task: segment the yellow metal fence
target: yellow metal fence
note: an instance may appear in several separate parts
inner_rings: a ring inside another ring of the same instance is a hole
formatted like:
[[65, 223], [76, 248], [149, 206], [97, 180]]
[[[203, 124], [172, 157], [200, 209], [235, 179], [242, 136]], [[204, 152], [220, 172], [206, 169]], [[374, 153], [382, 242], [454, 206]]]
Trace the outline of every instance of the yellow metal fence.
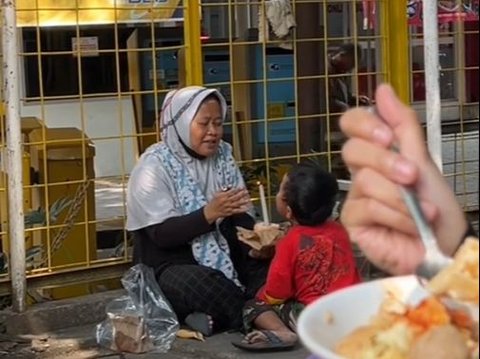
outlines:
[[[277, 220], [273, 199], [282, 176], [293, 163], [310, 158], [320, 161], [342, 179], [348, 179], [339, 159], [338, 119], [340, 112], [331, 106], [332, 90], [340, 78], [352, 94], [373, 97], [377, 83], [390, 80], [405, 101], [410, 102], [422, 112], [422, 99], [417, 98], [423, 69], [414, 67], [420, 62], [421, 31], [406, 21], [406, 2], [385, 0], [365, 1], [291, 1], [291, 9], [273, 9], [267, 1], [138, 1], [136, 0], [17, 1], [20, 42], [19, 47], [22, 131], [24, 140], [24, 187], [29, 288], [40, 288], [36, 294], [56, 298], [82, 294], [119, 285], [113, 280], [129, 263], [131, 243], [125, 228], [125, 192], [129, 174], [137, 158], [146, 147], [160, 139], [156, 120], [163, 97], [169, 89], [188, 84], [199, 84], [219, 88], [229, 104], [229, 112], [225, 127], [225, 139], [231, 142], [255, 201], [257, 180], [266, 184], [270, 210]], [[444, 121], [450, 133], [445, 135], [445, 172], [468, 211], [478, 208], [478, 139], [478, 81], [476, 91], [470, 76], [476, 72], [478, 80], [478, 45], [475, 59], [470, 53], [469, 41], [478, 36], [478, 19], [475, 26], [457, 21], [441, 34], [451, 34], [455, 48], [444, 56], [454, 63], [442, 69], [448, 78], [458, 78], [447, 106], [458, 108]], [[5, 256], [3, 282], [8, 283], [8, 252], [6, 186], [6, 174], [3, 169], [0, 178], [2, 252]], [[330, 61], [342, 44], [354, 44], [354, 68], [347, 73], [333, 73]], [[2, 163], [5, 138], [2, 120]], [[463, 49], [455, 45], [461, 37], [465, 43]]]

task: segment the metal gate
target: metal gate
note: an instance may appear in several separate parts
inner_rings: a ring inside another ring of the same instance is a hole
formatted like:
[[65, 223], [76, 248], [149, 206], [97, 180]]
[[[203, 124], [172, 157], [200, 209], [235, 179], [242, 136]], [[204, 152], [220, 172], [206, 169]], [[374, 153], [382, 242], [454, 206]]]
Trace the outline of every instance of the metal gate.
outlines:
[[[423, 74], [421, 29], [405, 16], [418, 1], [356, 0], [284, 1], [282, 8], [269, 1], [92, 0], [17, 0], [16, 5], [19, 105], [22, 141], [23, 205], [26, 216], [24, 234], [16, 234], [16, 239], [25, 237], [28, 289], [33, 298], [40, 296], [55, 298], [84, 294], [118, 285], [116, 279], [130, 263], [130, 238], [125, 229], [125, 191], [130, 171], [144, 149], [160, 139], [156, 119], [164, 96], [173, 87], [196, 84], [219, 88], [227, 100], [229, 112], [225, 128], [225, 139], [232, 144], [255, 203], [258, 204], [257, 182], [265, 184], [270, 214], [275, 219], [274, 197], [282, 176], [293, 163], [310, 158], [321, 162], [348, 185], [348, 176], [342, 169], [339, 153], [342, 139], [338, 134], [337, 120], [342, 111], [331, 104], [335, 96], [347, 94], [351, 106], [360, 104], [359, 95], [372, 98], [377, 84], [384, 81], [392, 83], [403, 100], [412, 103], [423, 117], [422, 92]], [[474, 22], [450, 21], [441, 24], [441, 37], [444, 108], [444, 171], [467, 211], [478, 210], [478, 45], [478, 11]], [[8, 252], [10, 247], [5, 158], [5, 120], [0, 125], [1, 140], [0, 207], [3, 268], [1, 294], [10, 292]], [[331, 60], [341, 52], [351, 55], [353, 67], [337, 70]], [[461, 11], [466, 12], [471, 1], [465, 1]]]

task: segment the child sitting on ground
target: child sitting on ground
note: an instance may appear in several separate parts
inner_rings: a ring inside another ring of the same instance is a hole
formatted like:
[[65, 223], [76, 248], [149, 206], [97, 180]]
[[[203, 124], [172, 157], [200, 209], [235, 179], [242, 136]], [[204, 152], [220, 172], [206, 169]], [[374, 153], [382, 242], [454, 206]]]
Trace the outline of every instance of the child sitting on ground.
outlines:
[[[358, 283], [360, 279], [348, 235], [343, 226], [331, 219], [332, 212], [335, 206], [338, 187], [336, 178], [312, 162], [295, 166], [282, 180], [276, 199], [277, 212], [291, 222], [292, 226], [276, 246], [276, 251], [271, 263], [265, 285], [260, 289], [255, 300], [247, 302], [244, 311], [244, 323], [248, 332], [253, 328], [259, 329], [249, 333], [244, 339], [245, 349], [249, 350], [261, 349], [271, 344], [272, 334], [282, 339], [276, 329], [277, 319], [271, 317], [272, 308], [292, 332], [296, 332], [296, 321], [302, 308], [319, 297], [345, 287]], [[247, 348], [250, 343], [253, 348]]]

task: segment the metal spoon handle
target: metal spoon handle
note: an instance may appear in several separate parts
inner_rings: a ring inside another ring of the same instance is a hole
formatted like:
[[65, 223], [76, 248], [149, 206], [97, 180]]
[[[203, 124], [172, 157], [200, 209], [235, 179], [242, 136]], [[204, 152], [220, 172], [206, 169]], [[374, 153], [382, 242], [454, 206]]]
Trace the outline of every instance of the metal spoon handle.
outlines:
[[[420, 202], [414, 188], [406, 186], [400, 186], [400, 191], [407, 208], [415, 223], [421, 240], [425, 248], [425, 256], [423, 260], [416, 269], [416, 274], [424, 278], [429, 279], [436, 275], [438, 272], [450, 263], [451, 263], [452, 259], [445, 256], [438, 247], [437, 241], [431, 227], [426, 218], [420, 205]], [[390, 149], [394, 152], [400, 152], [397, 146], [393, 144]], [[369, 110], [378, 116], [375, 107]]]
[[431, 246], [433, 241], [435, 246], [437, 245], [435, 240], [435, 236], [429, 224], [428, 223], [422, 210], [418, 198], [413, 189], [404, 186], [400, 188], [402, 196], [409, 211], [416, 225], [419, 232], [420, 237], [425, 247]]
[[[433, 245], [436, 247], [437, 245], [434, 234], [421, 208], [419, 200], [414, 189], [406, 186], [401, 186], [400, 190], [405, 203], [416, 225], [419, 232], [420, 237], [425, 247], [429, 247]], [[391, 148], [393, 152], [399, 153], [399, 149], [396, 145], [392, 145]]]

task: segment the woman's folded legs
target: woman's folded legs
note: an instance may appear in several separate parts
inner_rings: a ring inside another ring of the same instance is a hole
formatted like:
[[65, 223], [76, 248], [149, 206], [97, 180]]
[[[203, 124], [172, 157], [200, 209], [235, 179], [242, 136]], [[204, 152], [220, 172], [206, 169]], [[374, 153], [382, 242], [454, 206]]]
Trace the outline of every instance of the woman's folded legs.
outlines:
[[[221, 272], [204, 266], [196, 265], [172, 265], [164, 270], [159, 276], [158, 280], [160, 287], [172, 306], [180, 321], [183, 322], [186, 317], [194, 313], [203, 313], [211, 317], [213, 325], [213, 331], [218, 331], [228, 329], [240, 329], [242, 326], [242, 311], [245, 301], [244, 292], [231, 281]], [[201, 316], [196, 315], [189, 318], [201, 318]]]

